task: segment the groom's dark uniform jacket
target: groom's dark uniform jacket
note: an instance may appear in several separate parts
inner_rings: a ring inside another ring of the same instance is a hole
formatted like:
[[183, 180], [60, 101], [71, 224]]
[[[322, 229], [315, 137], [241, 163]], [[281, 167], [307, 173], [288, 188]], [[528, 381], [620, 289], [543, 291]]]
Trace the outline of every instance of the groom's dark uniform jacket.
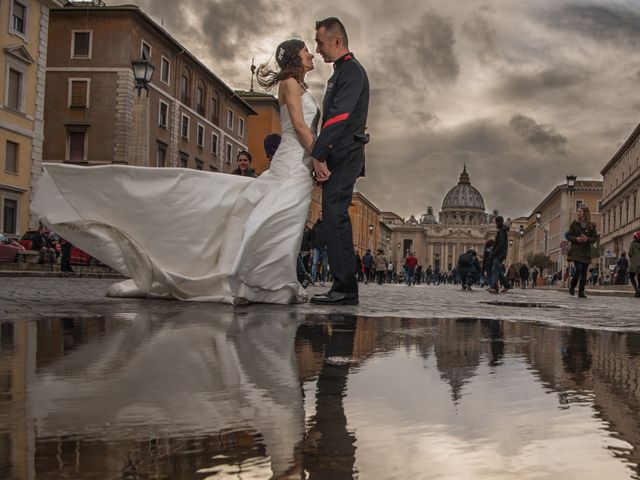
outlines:
[[[312, 152], [312, 157], [321, 161], [326, 161], [330, 171], [335, 161], [341, 157], [358, 148], [363, 148], [368, 141], [368, 136], [365, 131], [368, 112], [369, 94], [369, 84], [366, 72], [351, 52], [334, 62], [334, 73], [328, 82], [323, 103], [323, 117], [322, 128]], [[364, 176], [364, 165], [360, 175]]]

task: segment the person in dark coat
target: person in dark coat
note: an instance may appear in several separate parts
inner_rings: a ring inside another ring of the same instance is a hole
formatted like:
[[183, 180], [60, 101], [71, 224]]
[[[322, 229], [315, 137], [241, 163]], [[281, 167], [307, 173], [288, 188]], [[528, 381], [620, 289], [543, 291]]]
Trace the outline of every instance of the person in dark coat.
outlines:
[[313, 251], [311, 275], [313, 282], [317, 282], [318, 278], [318, 267], [321, 263], [322, 268], [321, 273], [321, 285], [324, 285], [327, 279], [328, 263], [326, 236], [322, 212], [320, 212], [317, 220], [312, 228], [309, 239]]
[[567, 240], [571, 243], [567, 258], [569, 262], [574, 262], [574, 273], [571, 279], [569, 291], [570, 295], [574, 296], [576, 286], [578, 286], [578, 297], [582, 298], [586, 298], [585, 290], [587, 279], [588, 268], [591, 261], [591, 247], [598, 239], [595, 223], [591, 222], [590, 213], [587, 206], [581, 206], [577, 212], [577, 219], [571, 223], [567, 236]]
[[472, 290], [471, 286], [479, 280], [481, 273], [481, 267], [475, 250], [469, 249], [463, 254], [459, 256], [456, 268], [456, 270], [460, 278], [462, 290], [470, 291]]
[[265, 154], [269, 162], [271, 162], [280, 144], [281, 140], [281, 136], [275, 132], [271, 134], [267, 135], [263, 141], [264, 148]]
[[636, 231], [633, 236], [633, 240], [630, 245], [628, 250], [629, 266], [629, 279], [635, 290], [635, 297], [640, 297], [640, 248], [640, 231]]
[[243, 150], [238, 153], [237, 158], [237, 168], [232, 171], [232, 174], [250, 177], [255, 178], [257, 177], [255, 170], [250, 167], [252, 160], [252, 155], [247, 151]]
[[39, 252], [39, 263], [47, 263], [47, 259], [49, 263], [55, 263], [56, 258], [55, 251], [51, 244], [50, 240], [46, 234], [46, 228], [41, 225], [32, 239], [32, 250]]
[[536, 288], [538, 276], [539, 276], [539, 272], [537, 268], [537, 267], [534, 266], [531, 272], [532, 288]]
[[616, 278], [615, 285], [626, 285], [626, 278], [629, 267], [629, 261], [627, 257], [626, 252], [622, 252], [620, 257], [617, 263], [616, 270]]
[[324, 294], [313, 296], [311, 303], [328, 304], [356, 305], [359, 301], [355, 265], [352, 259], [354, 250], [351, 221], [348, 210], [351, 204], [353, 191], [357, 178], [364, 175], [365, 157], [365, 145], [370, 137], [365, 133], [369, 103], [369, 81], [365, 70], [349, 49], [347, 32], [341, 21], [333, 16], [316, 23], [316, 35], [317, 51], [327, 63], [333, 63], [333, 74], [329, 80], [324, 98], [322, 127], [311, 153], [316, 180], [322, 184], [322, 208], [331, 236], [327, 238], [327, 242], [331, 271], [334, 281], [329, 291]]
[[492, 281], [492, 260], [491, 256], [495, 240], [488, 240], [484, 247], [482, 265], [482, 275], [484, 278], [484, 284], [491, 286], [493, 282]]
[[502, 285], [502, 293], [506, 293], [511, 287], [504, 273], [504, 262], [507, 256], [509, 243], [508, 236], [509, 226], [505, 224], [502, 216], [496, 216], [495, 221], [497, 231], [495, 240], [491, 255], [492, 262], [491, 267], [492, 283], [489, 292], [495, 294], [499, 293], [499, 285]]
[[71, 252], [73, 247], [71, 243], [65, 239], [61, 237], [61, 257], [60, 268], [61, 272], [71, 273], [73, 270], [71, 266]]
[[519, 275], [521, 283], [521, 288], [524, 289], [526, 288], [529, 278], [529, 270], [526, 264], [524, 264], [520, 267], [519, 274]]

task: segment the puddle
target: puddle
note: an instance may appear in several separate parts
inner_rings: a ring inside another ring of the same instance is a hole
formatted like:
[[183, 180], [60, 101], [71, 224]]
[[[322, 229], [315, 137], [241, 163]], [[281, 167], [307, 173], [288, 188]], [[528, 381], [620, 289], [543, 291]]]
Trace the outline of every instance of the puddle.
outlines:
[[0, 479], [216, 479], [220, 478], [417, 479], [638, 479], [640, 468], [640, 334], [592, 330], [485, 319], [417, 319], [246, 312], [180, 313], [145, 312], [82, 318], [3, 321], [0, 325]]

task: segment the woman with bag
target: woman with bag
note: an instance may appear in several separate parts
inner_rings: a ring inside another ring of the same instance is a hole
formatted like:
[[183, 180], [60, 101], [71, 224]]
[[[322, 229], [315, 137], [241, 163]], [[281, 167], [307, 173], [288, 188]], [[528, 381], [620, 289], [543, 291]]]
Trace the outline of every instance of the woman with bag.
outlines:
[[577, 219], [571, 223], [567, 237], [567, 239], [571, 244], [568, 254], [568, 261], [574, 262], [574, 272], [571, 281], [569, 292], [570, 295], [574, 296], [576, 286], [578, 286], [578, 298], [586, 298], [585, 291], [588, 267], [591, 262], [591, 247], [598, 239], [595, 223], [591, 222], [590, 213], [588, 207], [583, 205], [577, 210]]

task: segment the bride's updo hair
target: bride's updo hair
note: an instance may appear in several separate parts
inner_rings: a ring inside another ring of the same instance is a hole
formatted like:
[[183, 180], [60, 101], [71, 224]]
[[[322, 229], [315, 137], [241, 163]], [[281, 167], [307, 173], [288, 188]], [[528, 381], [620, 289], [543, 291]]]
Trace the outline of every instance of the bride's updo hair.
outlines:
[[260, 86], [268, 90], [276, 86], [279, 82], [288, 78], [292, 77], [302, 83], [304, 76], [304, 69], [299, 53], [305, 46], [304, 41], [297, 39], [291, 39], [283, 42], [277, 47], [275, 55], [276, 63], [278, 68], [274, 69], [267, 63], [261, 65], [257, 70], [256, 77]]

